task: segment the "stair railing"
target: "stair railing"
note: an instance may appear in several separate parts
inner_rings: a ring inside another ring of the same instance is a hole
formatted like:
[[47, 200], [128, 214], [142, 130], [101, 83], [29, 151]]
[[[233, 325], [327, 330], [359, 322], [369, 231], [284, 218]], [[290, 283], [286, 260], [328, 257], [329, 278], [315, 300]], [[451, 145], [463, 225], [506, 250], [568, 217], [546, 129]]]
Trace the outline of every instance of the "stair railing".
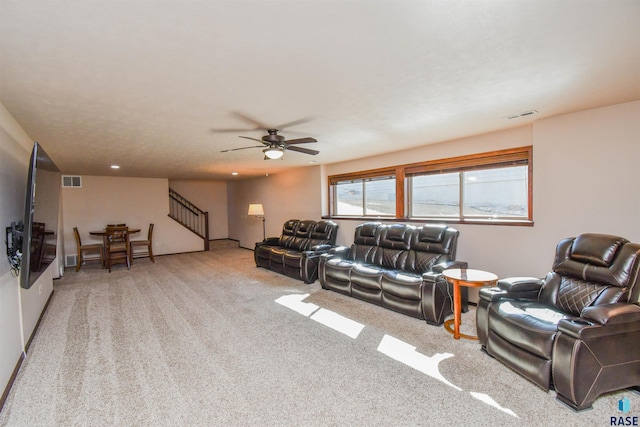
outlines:
[[169, 217], [170, 217], [200, 237], [204, 240], [204, 250], [209, 250], [209, 234], [208, 213], [199, 208], [188, 200], [170, 188], [169, 189], [170, 208]]

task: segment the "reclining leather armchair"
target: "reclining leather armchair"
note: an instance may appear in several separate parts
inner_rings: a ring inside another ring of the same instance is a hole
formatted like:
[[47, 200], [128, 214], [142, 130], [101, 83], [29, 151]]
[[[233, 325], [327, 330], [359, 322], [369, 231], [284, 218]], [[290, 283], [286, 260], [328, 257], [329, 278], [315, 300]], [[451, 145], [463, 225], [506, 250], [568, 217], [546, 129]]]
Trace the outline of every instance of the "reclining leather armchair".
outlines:
[[558, 244], [552, 270], [544, 280], [533, 278], [514, 278], [499, 280], [498, 287], [481, 289], [476, 315], [479, 340], [487, 353], [546, 390], [555, 388], [559, 400], [577, 411], [589, 408], [599, 395], [612, 391], [640, 387], [640, 246], [620, 237], [600, 234], [583, 234], [577, 237], [563, 240]]

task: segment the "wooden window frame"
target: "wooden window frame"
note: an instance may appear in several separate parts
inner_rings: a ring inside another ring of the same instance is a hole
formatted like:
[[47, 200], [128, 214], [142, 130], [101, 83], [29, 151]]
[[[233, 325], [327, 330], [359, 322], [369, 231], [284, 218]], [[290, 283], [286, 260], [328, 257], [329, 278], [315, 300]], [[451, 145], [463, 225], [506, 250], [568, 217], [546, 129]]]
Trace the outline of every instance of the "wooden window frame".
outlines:
[[[398, 210], [398, 200], [397, 196], [398, 186], [398, 178], [396, 174], [396, 168], [381, 168], [379, 169], [375, 169], [331, 176], [329, 178], [329, 199], [330, 210], [332, 214], [326, 218], [377, 218], [394, 219], [394, 215], [385, 215], [381, 216], [369, 215], [358, 215], [354, 216], [350, 215], [344, 215], [340, 216], [333, 214], [335, 212], [335, 194], [334, 187], [336, 184], [348, 181], [363, 181], [369, 179], [373, 179], [381, 177], [394, 176], [396, 180], [396, 217]], [[363, 192], [363, 203], [365, 202]], [[363, 209], [367, 209], [363, 205]]]
[[[328, 176], [329, 209], [330, 215], [322, 217], [328, 219], [365, 220], [426, 223], [433, 222], [440, 222], [468, 224], [533, 226], [533, 146], [527, 146], [514, 148], [487, 152], [389, 167]], [[437, 172], [458, 172], [482, 169], [489, 169], [517, 165], [527, 165], [527, 195], [528, 211], [527, 218], [509, 219], [500, 218], [496, 219], [434, 218], [408, 218], [409, 193], [408, 180], [411, 176]], [[337, 183], [352, 180], [361, 180], [385, 175], [395, 175], [396, 181], [396, 217], [382, 216], [344, 216], [334, 215], [335, 209], [335, 196], [334, 187]]]

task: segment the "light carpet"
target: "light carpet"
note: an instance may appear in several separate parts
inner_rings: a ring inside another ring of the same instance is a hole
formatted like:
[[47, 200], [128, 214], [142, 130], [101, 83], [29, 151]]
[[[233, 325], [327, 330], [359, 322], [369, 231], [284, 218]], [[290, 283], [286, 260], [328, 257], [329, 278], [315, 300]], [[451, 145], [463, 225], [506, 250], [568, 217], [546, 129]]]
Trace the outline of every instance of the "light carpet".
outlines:
[[[180, 425], [341, 426], [439, 426], [450, 425], [599, 426], [610, 425], [610, 416], [638, 415], [640, 395], [627, 390], [600, 397], [589, 412], [575, 413], [555, 400], [555, 392], [546, 392], [480, 351], [478, 342], [454, 339], [442, 328], [321, 288], [318, 282], [310, 285], [255, 266], [251, 250], [227, 248], [214, 251], [156, 257], [155, 265], [147, 259], [137, 260], [130, 271], [118, 265], [111, 274], [94, 266], [83, 267], [78, 273], [70, 269], [54, 285], [54, 294], [0, 417], [0, 426], [176, 426]], [[474, 334], [475, 310], [463, 314], [463, 331]], [[624, 397], [631, 399], [632, 414], [618, 412], [618, 400]]]

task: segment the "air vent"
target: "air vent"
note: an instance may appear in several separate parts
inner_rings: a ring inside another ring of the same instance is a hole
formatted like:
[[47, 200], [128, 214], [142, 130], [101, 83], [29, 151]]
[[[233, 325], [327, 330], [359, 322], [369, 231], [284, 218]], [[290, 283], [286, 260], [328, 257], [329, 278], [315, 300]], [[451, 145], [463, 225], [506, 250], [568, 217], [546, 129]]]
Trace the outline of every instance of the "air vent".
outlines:
[[81, 176], [77, 176], [63, 175], [62, 178], [62, 186], [66, 188], [81, 188], [82, 186], [82, 178]]
[[69, 267], [76, 266], [77, 264], [77, 255], [66, 255], [65, 258], [65, 267]]
[[503, 118], [510, 120], [533, 115], [538, 114], [538, 111], [536, 110], [531, 110], [523, 112], [514, 115], [506, 116]]

